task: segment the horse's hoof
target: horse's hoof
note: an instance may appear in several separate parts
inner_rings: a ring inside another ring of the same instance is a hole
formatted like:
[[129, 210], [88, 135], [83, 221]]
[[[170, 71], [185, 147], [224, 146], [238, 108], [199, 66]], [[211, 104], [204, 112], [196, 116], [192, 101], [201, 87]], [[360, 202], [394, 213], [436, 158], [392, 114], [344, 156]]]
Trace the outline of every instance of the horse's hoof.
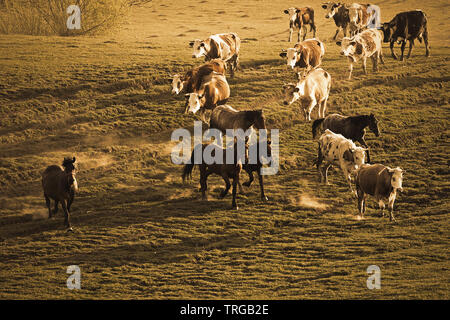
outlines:
[[67, 232], [73, 232], [73, 228], [72, 227], [68, 227], [66, 231]]
[[239, 210], [239, 207], [237, 206], [233, 206], [232, 209], [235, 210]]
[[262, 198], [261, 196], [261, 199], [263, 202], [268, 201], [268, 197], [267, 196], [263, 196]]

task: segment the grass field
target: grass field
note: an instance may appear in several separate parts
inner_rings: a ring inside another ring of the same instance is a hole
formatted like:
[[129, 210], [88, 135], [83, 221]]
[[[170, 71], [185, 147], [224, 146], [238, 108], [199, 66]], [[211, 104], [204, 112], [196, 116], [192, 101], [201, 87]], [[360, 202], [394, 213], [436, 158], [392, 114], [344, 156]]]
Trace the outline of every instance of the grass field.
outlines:
[[[405, 169], [403, 192], [398, 196], [395, 207], [396, 223], [379, 217], [376, 201], [369, 200], [365, 220], [356, 220], [357, 206], [340, 171], [330, 171], [330, 186], [319, 184], [313, 163], [317, 145], [311, 136], [310, 124], [304, 121], [298, 105], [284, 106], [281, 102], [281, 86], [295, 78], [278, 55], [281, 49], [288, 47], [288, 20], [282, 11], [295, 2], [267, 1], [185, 0], [182, 5], [158, 0], [143, 8], [134, 9], [128, 23], [116, 33], [100, 37], [62, 37], [0, 36], [0, 299], [112, 299], [214, 299], [449, 299], [449, 199], [449, 58], [450, 51], [448, 1], [373, 1], [382, 9], [382, 20], [390, 20], [397, 12], [419, 8], [426, 12], [429, 22], [431, 56], [426, 59], [424, 46], [417, 43], [411, 58], [405, 62], [394, 61], [385, 45], [386, 63], [378, 73], [363, 75], [360, 63], [355, 67], [353, 80], [347, 80], [347, 62], [331, 38], [335, 29], [334, 22], [325, 19], [319, 1], [301, 2], [316, 9], [317, 37], [325, 42], [326, 50], [323, 66], [333, 77], [328, 112], [349, 115], [375, 113], [380, 121], [381, 138], [368, 133], [367, 138], [373, 161]], [[228, 30], [237, 32], [242, 39], [241, 70], [229, 81], [232, 93], [229, 104], [238, 109], [263, 108], [269, 128], [280, 128], [280, 172], [266, 178], [267, 203], [260, 202], [258, 182], [238, 196], [239, 211], [229, 210], [231, 198], [217, 199], [224, 182], [218, 177], [209, 178], [209, 202], [202, 201], [198, 189], [198, 170], [194, 171], [193, 183], [181, 184], [181, 167], [170, 163], [170, 132], [179, 127], [192, 128], [194, 116], [182, 114], [184, 98], [171, 95], [167, 77], [203, 62], [192, 59], [188, 41]], [[73, 234], [64, 231], [62, 209], [55, 218], [48, 220], [39, 177], [48, 165], [61, 163], [64, 156], [77, 156], [79, 192], [72, 208]], [[81, 290], [67, 290], [68, 265], [78, 265], [81, 269]], [[378, 265], [381, 269], [381, 290], [367, 290], [368, 265]]]

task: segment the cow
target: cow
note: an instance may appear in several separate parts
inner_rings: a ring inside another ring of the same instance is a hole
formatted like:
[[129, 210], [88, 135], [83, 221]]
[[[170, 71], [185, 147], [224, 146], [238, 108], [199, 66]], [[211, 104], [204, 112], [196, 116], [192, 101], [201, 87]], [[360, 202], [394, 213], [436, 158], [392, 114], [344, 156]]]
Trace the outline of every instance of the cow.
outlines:
[[190, 112], [195, 113], [200, 110], [201, 117], [204, 122], [206, 122], [205, 117], [204, 118], [206, 109], [212, 110], [218, 105], [222, 105], [226, 103], [230, 95], [230, 88], [227, 81], [225, 76], [218, 73], [214, 72], [207, 76], [204, 80], [199, 90], [196, 92], [185, 94], [188, 101], [185, 113]]
[[367, 144], [364, 138], [365, 134], [365, 128], [368, 127], [374, 133], [377, 138], [380, 134], [380, 131], [378, 125], [378, 121], [374, 114], [366, 115], [348, 116], [344, 116], [337, 114], [331, 114], [326, 117], [318, 119], [313, 122], [312, 127], [313, 139], [317, 138], [320, 132], [329, 129], [335, 133], [342, 134], [345, 138], [350, 139], [355, 142], [359, 142], [362, 146], [366, 148], [367, 162], [370, 163], [370, 156]]
[[428, 41], [427, 18], [424, 12], [420, 10], [413, 10], [415, 11], [402, 12], [398, 14], [388, 23], [383, 23], [381, 28], [384, 35], [383, 42], [390, 42], [390, 47], [392, 56], [395, 60], [398, 58], [393, 49], [395, 41], [401, 43], [401, 54], [400, 61], [403, 61], [404, 51], [406, 45], [406, 41], [409, 41], [409, 50], [407, 58], [410, 58], [411, 53], [415, 38], [421, 43], [423, 37], [426, 49], [426, 57], [430, 56]]
[[316, 32], [316, 27], [314, 21], [314, 8], [309, 7], [298, 8], [292, 7], [285, 10], [284, 9], [284, 13], [289, 15], [289, 28], [290, 32], [288, 41], [291, 42], [292, 38], [293, 31], [296, 30], [298, 31], [298, 42], [300, 42], [301, 32], [303, 29], [303, 41], [305, 40], [307, 32], [307, 25], [310, 25], [310, 32], [313, 31], [313, 38], [315, 38]]
[[231, 76], [234, 76], [234, 72], [237, 70], [239, 63], [239, 54], [241, 41], [236, 33], [224, 33], [222, 34], [217, 34], [209, 36], [207, 39], [203, 40], [197, 39], [188, 43], [193, 49], [193, 58], [199, 58], [204, 56], [206, 61], [213, 59], [220, 58], [229, 64]]
[[300, 68], [305, 68], [304, 75], [313, 68], [319, 67], [322, 62], [322, 59], [325, 53], [325, 46], [320, 40], [316, 39], [309, 39], [302, 42], [295, 44], [294, 48], [290, 48], [281, 52], [279, 57], [287, 58], [287, 66], [294, 70]]
[[318, 111], [319, 117], [325, 117], [326, 106], [330, 91], [331, 85], [331, 78], [330, 74], [321, 68], [318, 68], [313, 70], [304, 77], [296, 84], [291, 83], [283, 85], [284, 99], [284, 104], [289, 105], [299, 99], [300, 99], [305, 120], [311, 121], [311, 111], [316, 105], [320, 105]]
[[378, 71], [378, 58], [384, 65], [384, 60], [382, 52], [382, 33], [376, 29], [368, 29], [350, 38], [345, 36], [341, 41], [336, 42], [337, 45], [341, 46], [341, 55], [347, 56], [349, 63], [349, 74], [348, 79], [351, 79], [353, 68], [353, 64], [361, 60], [362, 62], [364, 73], [367, 74], [366, 62], [369, 57], [372, 59], [373, 67], [373, 72]]
[[397, 167], [393, 169], [381, 164], [375, 164], [371, 165], [362, 165], [357, 172], [355, 181], [358, 200], [358, 207], [360, 216], [363, 217], [365, 210], [366, 194], [373, 196], [379, 204], [381, 211], [381, 216], [384, 217], [385, 202], [387, 199], [388, 203], [390, 221], [395, 221], [393, 213], [393, 207], [397, 194], [397, 190], [402, 192], [403, 171], [401, 168]]
[[354, 3], [349, 6], [348, 10], [349, 14], [349, 23], [350, 35], [353, 36], [358, 33], [367, 28], [372, 19], [372, 13], [369, 13], [368, 9], [368, 5], [362, 5]]
[[345, 38], [347, 36], [347, 32], [350, 21], [349, 18], [349, 13], [348, 6], [344, 4], [332, 2], [327, 2], [322, 4], [322, 8], [327, 11], [325, 18], [329, 19], [333, 18], [337, 29], [335, 34], [332, 40], [336, 40], [338, 33], [342, 30]]
[[[316, 162], [317, 168], [320, 174], [320, 181], [324, 180], [327, 185], [328, 183], [328, 179], [327, 174], [328, 170], [331, 165], [338, 165], [343, 172], [345, 178], [348, 182], [351, 192], [354, 193], [351, 182], [351, 176], [361, 165], [365, 163], [365, 153], [366, 149], [357, 146], [350, 140], [339, 134], [335, 134], [331, 130], [326, 129], [319, 139], [318, 144], [318, 157]], [[322, 162], [325, 161], [325, 165], [321, 169]]]
[[188, 71], [183, 75], [177, 74], [173, 75], [171, 80], [172, 86], [172, 94], [178, 94], [182, 92], [189, 93], [194, 92], [199, 90], [203, 81], [204, 77], [208, 76], [214, 71], [225, 76], [226, 64], [223, 60], [219, 59], [213, 59], [198, 67], [192, 69]]

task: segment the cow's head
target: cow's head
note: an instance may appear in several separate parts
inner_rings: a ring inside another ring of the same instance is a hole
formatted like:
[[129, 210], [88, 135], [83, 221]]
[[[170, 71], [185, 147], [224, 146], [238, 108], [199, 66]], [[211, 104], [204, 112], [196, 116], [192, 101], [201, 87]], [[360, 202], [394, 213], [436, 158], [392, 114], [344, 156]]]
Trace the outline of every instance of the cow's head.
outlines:
[[383, 33], [383, 42], [390, 42], [392, 38], [394, 32], [396, 28], [396, 26], [389, 23], [383, 23], [380, 29]]
[[190, 94], [186, 94], [187, 104], [186, 113], [189, 112], [191, 112], [195, 114], [202, 106], [202, 105], [201, 101], [204, 96], [204, 94], [194, 93], [188, 93]]
[[396, 190], [403, 191], [402, 185], [403, 177], [403, 170], [400, 168], [398, 167], [394, 169], [388, 168], [388, 171], [391, 176], [391, 186]]
[[299, 49], [294, 48], [290, 48], [286, 50], [283, 50], [280, 54], [281, 57], [283, 57], [287, 58], [287, 66], [292, 68], [293, 70], [296, 64], [298, 60], [299, 61], [301, 54], [301, 48]]
[[178, 94], [183, 90], [184, 84], [184, 83], [181, 76], [178, 74], [174, 74], [172, 80], [172, 93], [174, 94]]
[[193, 49], [193, 53], [192, 57], [195, 58], [199, 58], [206, 55], [207, 54], [207, 50], [206, 46], [207, 46], [206, 42], [202, 40], [197, 39], [195, 40], [190, 42], [189, 44]]
[[284, 105], [289, 105], [299, 99], [300, 95], [300, 88], [294, 84], [292, 83], [287, 84], [283, 85], [283, 93], [284, 97], [283, 101]]
[[326, 10], [327, 14], [326, 14], [325, 18], [329, 19], [333, 17], [337, 12], [339, 8], [341, 5], [340, 3], [328, 2], [322, 4], [322, 8]]
[[352, 161], [354, 165], [355, 170], [356, 170], [362, 166], [365, 162], [365, 157], [367, 149], [360, 147], [353, 147], [348, 150], [352, 156]]
[[289, 8], [285, 10], [284, 9], [284, 13], [289, 15], [290, 19], [291, 22], [292, 20], [292, 22], [296, 20], [297, 16], [297, 15], [300, 11], [299, 9], [292, 7], [290, 8]]
[[355, 55], [361, 55], [363, 49], [362, 44], [357, 41], [356, 37], [348, 38], [350, 37], [344, 37], [341, 41], [337, 41], [336, 44], [342, 47], [341, 48], [340, 54], [349, 57], [351, 57]]

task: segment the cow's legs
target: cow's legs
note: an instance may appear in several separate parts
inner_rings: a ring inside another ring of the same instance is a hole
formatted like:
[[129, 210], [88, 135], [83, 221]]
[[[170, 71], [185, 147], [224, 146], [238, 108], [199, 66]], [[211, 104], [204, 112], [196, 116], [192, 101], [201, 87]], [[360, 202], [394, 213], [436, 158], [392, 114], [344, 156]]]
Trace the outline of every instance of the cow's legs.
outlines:
[[426, 49], [426, 57], [429, 57], [430, 54], [428, 42], [428, 34], [426, 26], [425, 29], [422, 36], [423, 36], [424, 41]]
[[381, 211], [381, 217], [384, 217], [384, 213], [385, 205], [383, 200], [379, 200], [379, 207]]
[[307, 32], [307, 25], [303, 25], [302, 30], [303, 28], [303, 40], [301, 41], [305, 41], [306, 36]]
[[249, 178], [249, 180], [248, 181], [243, 183], [244, 186], [249, 187], [250, 187], [252, 183], [254, 180], [253, 172], [251, 171], [247, 171]]
[[207, 181], [207, 177], [208, 177], [206, 170], [206, 169], [201, 166], [200, 169], [200, 183], [201, 187], [200, 190], [202, 193], [202, 199], [205, 200], [206, 200]]
[[373, 72], [377, 72], [378, 70], [378, 56], [379, 55], [375, 54], [374, 55], [373, 54], [371, 58], [372, 60]]
[[232, 197], [233, 195], [232, 202], [232, 208], [237, 210], [238, 209], [239, 209], [236, 203], [236, 192], [237, 186], [239, 182], [239, 173], [236, 173], [236, 174], [233, 180]]
[[331, 164], [327, 164], [325, 168], [324, 166], [324, 168], [325, 184], [328, 185], [329, 185], [328, 178], [327, 173], [328, 175], [328, 171], [331, 166]]
[[357, 185], [358, 206], [359, 213], [361, 217], [364, 215], [365, 209], [365, 204], [364, 193]]
[[337, 36], [340, 31], [340, 27], [339, 26], [336, 30], [335, 34], [333, 38], [333, 40], [336, 40]]
[[[305, 117], [307, 121], [311, 121], [311, 116], [310, 116], [313, 109], [317, 104], [317, 100], [314, 98], [310, 100], [310, 102], [308, 106], [305, 110]], [[307, 110], [307, 115], [306, 113]]]
[[52, 217], [51, 204], [50, 198], [45, 194], [44, 195], [45, 199], [47, 208], [48, 208], [49, 214], [49, 220]]
[[311, 23], [311, 28], [310, 32], [312, 29], [313, 33], [313, 38], [317, 37], [316, 36], [316, 27], [314, 23], [312, 25]]
[[414, 39], [410, 39], [409, 42], [409, 50], [406, 58], [409, 59], [411, 55], [412, 50], [414, 45]]
[[398, 57], [397, 56], [394, 51], [394, 40], [391, 40], [390, 45], [391, 54], [394, 59], [397, 60]]
[[366, 67], [367, 63], [367, 59], [368, 58], [364, 57], [362, 59], [363, 72], [365, 72], [363, 73], [367, 75], [367, 65]]
[[264, 187], [263, 176], [260, 171], [259, 169], [258, 171], [258, 175], [260, 188], [261, 194], [261, 199], [262, 201], [266, 201], [269, 199], [265, 196]]
[[221, 192], [220, 197], [220, 198], [224, 198], [228, 193], [231, 186], [231, 184], [229, 178], [226, 176], [222, 176], [224, 181], [226, 185], [225, 189]]
[[362, 138], [361, 136], [361, 138], [357, 140], [363, 147], [367, 149], [366, 152], [367, 156], [367, 163], [371, 163], [370, 158], [369, 150], [368, 149], [369, 149], [367, 144], [366, 143], [363, 136]]
[[381, 48], [380, 51], [378, 53], [379, 58], [382, 64], [384, 65], [385, 63], [384, 62], [384, 58]]
[[289, 42], [293, 41], [292, 40], [293, 28], [291, 26], [290, 30], [288, 43]]
[[319, 143], [318, 150], [318, 156], [316, 164], [317, 169], [319, 172], [319, 182], [322, 182], [323, 178], [323, 174], [320, 165], [322, 164], [323, 160], [323, 156], [321, 150], [320, 145]]
[[[53, 209], [52, 215], [55, 215], [58, 211], [58, 207], [59, 201], [57, 200], [55, 200], [54, 211]], [[68, 209], [69, 209], [70, 212], [70, 205]], [[73, 202], [73, 197], [72, 200]]]
[[395, 219], [393, 213], [393, 208], [396, 197], [396, 192], [392, 192], [389, 197], [389, 201], [388, 206], [390, 217], [390, 221], [395, 221]]
[[403, 40], [401, 44], [401, 54], [400, 61], [403, 61], [405, 47], [406, 45], [406, 40]]
[[348, 80], [351, 80], [353, 68], [353, 63], [354, 62], [350, 61], [349, 68], [349, 73]]

